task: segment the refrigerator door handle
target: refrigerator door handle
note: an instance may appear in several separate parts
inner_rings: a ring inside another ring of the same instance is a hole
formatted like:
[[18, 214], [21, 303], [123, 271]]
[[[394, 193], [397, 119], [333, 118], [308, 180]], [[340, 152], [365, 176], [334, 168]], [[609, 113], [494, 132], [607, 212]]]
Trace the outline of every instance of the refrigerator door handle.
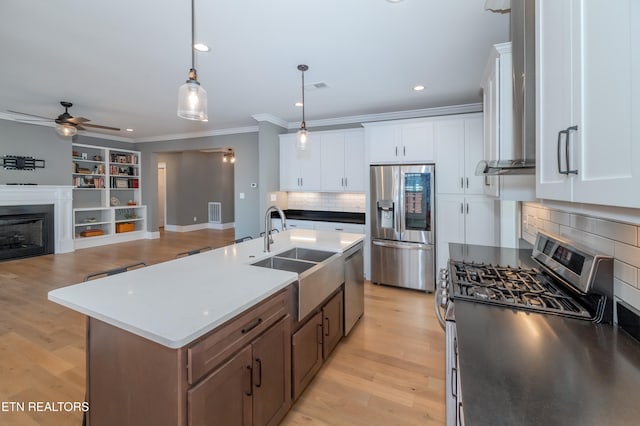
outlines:
[[404, 242], [385, 240], [373, 240], [372, 243], [377, 246], [404, 249], [426, 250], [430, 250], [434, 247], [430, 244]]

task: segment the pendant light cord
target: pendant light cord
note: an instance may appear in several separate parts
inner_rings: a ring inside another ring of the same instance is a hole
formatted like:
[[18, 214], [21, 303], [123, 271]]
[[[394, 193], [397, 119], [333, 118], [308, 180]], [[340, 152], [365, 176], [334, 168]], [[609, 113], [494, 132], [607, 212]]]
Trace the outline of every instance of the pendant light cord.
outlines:
[[194, 1], [196, 0], [191, 0], [191, 49], [192, 69], [195, 70], [195, 54], [194, 50], [195, 38], [195, 28], [194, 7]]

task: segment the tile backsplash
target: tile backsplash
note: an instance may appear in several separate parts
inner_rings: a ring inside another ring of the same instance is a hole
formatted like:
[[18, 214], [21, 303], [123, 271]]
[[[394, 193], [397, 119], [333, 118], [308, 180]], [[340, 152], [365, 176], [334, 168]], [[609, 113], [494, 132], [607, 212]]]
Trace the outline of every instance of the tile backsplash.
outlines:
[[365, 213], [365, 193], [322, 193], [300, 192], [288, 192], [288, 209], [301, 210], [316, 210], [329, 211], [348, 212]]
[[635, 223], [629, 223], [589, 216], [548, 207], [535, 203], [523, 203], [522, 212], [522, 237], [533, 245], [538, 229], [561, 236], [614, 257], [614, 295], [640, 310], [640, 225]]

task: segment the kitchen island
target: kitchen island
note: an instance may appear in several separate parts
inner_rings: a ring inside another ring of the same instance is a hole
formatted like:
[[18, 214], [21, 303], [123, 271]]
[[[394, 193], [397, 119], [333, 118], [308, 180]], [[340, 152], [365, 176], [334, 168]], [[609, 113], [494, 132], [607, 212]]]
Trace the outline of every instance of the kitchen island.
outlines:
[[[263, 253], [263, 240], [257, 239], [49, 292], [49, 299], [88, 316], [87, 337], [87, 397], [90, 407], [88, 418], [90, 425], [115, 424], [195, 425], [209, 423], [217, 408], [225, 407], [242, 424], [265, 424], [284, 415], [291, 405], [291, 332], [297, 325], [297, 282], [302, 274], [251, 265], [295, 247], [319, 250], [336, 253], [328, 259], [334, 261], [348, 251], [358, 247], [365, 236], [357, 234], [300, 230], [275, 234], [271, 253]], [[323, 262], [308, 270], [322, 269]]]
[[[465, 423], [469, 425], [623, 425], [636, 424], [640, 418], [640, 406], [633, 396], [640, 394], [640, 343], [615, 326], [557, 316], [517, 311], [501, 307], [456, 300], [455, 305], [460, 382]], [[536, 264], [530, 259], [531, 251], [456, 244], [450, 244], [451, 259], [517, 266], [532, 267]]]

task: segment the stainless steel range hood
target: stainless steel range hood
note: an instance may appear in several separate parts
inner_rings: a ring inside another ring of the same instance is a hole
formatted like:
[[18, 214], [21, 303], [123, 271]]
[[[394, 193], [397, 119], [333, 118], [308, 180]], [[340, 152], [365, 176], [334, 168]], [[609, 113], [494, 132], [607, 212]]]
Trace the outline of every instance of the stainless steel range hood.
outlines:
[[475, 174], [490, 175], [526, 175], [535, 173], [535, 0], [511, 0], [511, 23], [513, 86], [513, 159], [504, 159], [493, 161], [483, 161], [478, 164]]

